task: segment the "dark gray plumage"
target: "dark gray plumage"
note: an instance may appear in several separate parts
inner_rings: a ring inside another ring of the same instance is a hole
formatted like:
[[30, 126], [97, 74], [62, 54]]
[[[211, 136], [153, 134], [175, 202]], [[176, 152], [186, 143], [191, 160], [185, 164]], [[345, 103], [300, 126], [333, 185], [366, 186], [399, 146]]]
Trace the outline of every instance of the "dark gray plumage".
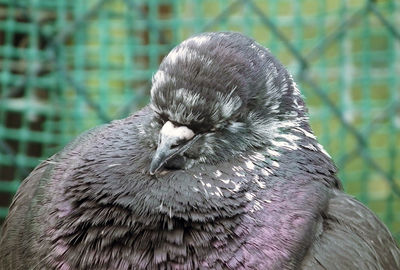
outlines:
[[334, 164], [312, 134], [301, 95], [287, 71], [265, 48], [239, 33], [206, 33], [191, 38], [178, 45], [163, 61], [153, 80], [150, 106], [131, 116], [94, 129], [82, 135], [60, 152], [42, 163], [25, 179], [13, 201], [9, 215], [4, 225], [0, 248], [0, 269], [121, 269], [384, 269], [400, 269], [399, 250], [387, 229], [373, 213], [356, 200], [342, 192]]

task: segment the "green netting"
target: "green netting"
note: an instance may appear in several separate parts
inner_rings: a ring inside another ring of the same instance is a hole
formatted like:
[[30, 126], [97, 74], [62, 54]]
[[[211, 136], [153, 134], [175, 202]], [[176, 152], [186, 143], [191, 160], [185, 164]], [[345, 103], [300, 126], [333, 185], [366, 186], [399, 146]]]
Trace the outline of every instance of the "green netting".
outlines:
[[320, 141], [337, 163], [346, 191], [356, 196], [380, 216], [400, 241], [400, 77], [400, 13], [398, 1], [370, 1], [360, 0], [320, 1], [306, 0], [298, 1], [284, 0], [276, 1], [254, 0], [227, 1], [119, 0], [112, 1], [98, 0], [20, 0], [0, 0], [0, 206], [0, 218], [4, 218], [12, 196], [19, 184], [39, 162], [58, 150], [80, 132], [111, 119], [124, 117], [147, 103], [151, 78], [160, 61], [173, 46], [189, 36], [204, 31], [231, 30], [243, 32], [268, 47], [291, 71], [303, 92], [310, 110], [312, 126]]

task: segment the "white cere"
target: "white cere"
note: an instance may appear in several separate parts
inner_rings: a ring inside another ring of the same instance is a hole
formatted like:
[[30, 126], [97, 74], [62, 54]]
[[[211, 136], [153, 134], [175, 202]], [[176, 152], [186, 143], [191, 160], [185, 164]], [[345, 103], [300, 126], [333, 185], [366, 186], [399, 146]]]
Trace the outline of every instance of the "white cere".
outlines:
[[189, 140], [193, 138], [195, 134], [192, 130], [185, 126], [175, 126], [172, 122], [168, 121], [167, 121], [162, 128], [160, 132], [161, 136], [172, 137], [176, 137], [180, 140]]

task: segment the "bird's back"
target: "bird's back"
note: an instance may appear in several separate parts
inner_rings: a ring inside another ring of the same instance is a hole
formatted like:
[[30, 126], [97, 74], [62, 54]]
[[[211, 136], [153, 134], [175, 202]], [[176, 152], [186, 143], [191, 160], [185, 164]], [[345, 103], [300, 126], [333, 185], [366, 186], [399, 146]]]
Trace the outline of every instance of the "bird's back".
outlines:
[[372, 270], [393, 270], [400, 269], [400, 252], [395, 241], [386, 227], [376, 216], [374, 213], [358, 201], [350, 196], [339, 191], [335, 191], [333, 196], [329, 201], [327, 209], [322, 214], [322, 218], [318, 225], [315, 235], [311, 236], [315, 239], [302, 263], [302, 269], [306, 270], [317, 269], [341, 270], [342, 269], [355, 270], [359, 269]]

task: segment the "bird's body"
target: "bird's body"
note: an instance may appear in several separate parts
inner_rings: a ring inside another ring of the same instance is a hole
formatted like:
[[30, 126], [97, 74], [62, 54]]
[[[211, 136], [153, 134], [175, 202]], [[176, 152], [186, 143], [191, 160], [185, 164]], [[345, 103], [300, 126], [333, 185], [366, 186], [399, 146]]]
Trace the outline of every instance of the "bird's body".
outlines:
[[177, 47], [165, 58], [153, 80], [151, 105], [133, 115], [97, 128], [82, 135], [60, 152], [42, 163], [25, 179], [15, 197], [3, 229], [0, 244], [0, 269], [57, 269], [61, 270], [100, 269], [319, 269], [400, 269], [400, 252], [389, 232], [373, 213], [356, 200], [342, 192], [334, 164], [312, 134], [303, 101], [290, 75], [262, 46], [237, 33], [206, 33], [187, 40]]

